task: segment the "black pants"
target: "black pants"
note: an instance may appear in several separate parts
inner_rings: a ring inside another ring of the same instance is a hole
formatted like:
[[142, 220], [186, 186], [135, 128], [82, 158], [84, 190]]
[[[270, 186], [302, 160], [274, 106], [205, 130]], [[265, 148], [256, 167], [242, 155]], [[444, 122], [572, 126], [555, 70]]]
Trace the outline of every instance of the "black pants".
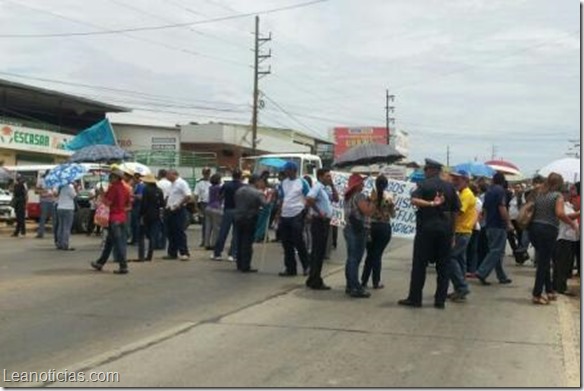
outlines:
[[552, 286], [555, 292], [564, 293], [567, 289], [567, 279], [571, 274], [574, 255], [573, 250], [573, 242], [566, 240], [558, 240], [555, 249], [553, 257], [553, 263]]
[[26, 233], [26, 225], [25, 221], [26, 213], [26, 204], [23, 202], [19, 202], [15, 205], [14, 210], [15, 208], [16, 226], [13, 235], [16, 236], [19, 234], [25, 235]]
[[446, 300], [449, 282], [448, 265], [452, 243], [452, 230], [445, 226], [445, 229], [433, 229], [423, 228], [417, 232], [414, 241], [414, 253], [410, 284], [410, 289], [408, 299], [415, 303], [421, 303], [423, 288], [425, 283], [427, 263], [430, 259], [435, 260], [436, 264], [437, 278], [437, 285], [435, 295], [435, 303], [444, 303]]
[[297, 251], [302, 266], [305, 271], [309, 265], [309, 260], [306, 246], [303, 239], [304, 223], [304, 213], [301, 213], [293, 217], [282, 217], [280, 222], [281, 228], [281, 238], [284, 250], [284, 260], [286, 271], [291, 274], [297, 274], [297, 268], [295, 254], [295, 250]]
[[184, 207], [177, 210], [168, 212], [168, 255], [172, 257], [177, 257], [178, 254], [183, 255], [190, 255], [188, 248], [186, 233], [185, 234], [186, 227], [187, 211]]
[[310, 273], [306, 283], [307, 286], [317, 288], [324, 285], [321, 275], [323, 263], [326, 251], [327, 241], [330, 228], [330, 219], [317, 218], [315, 217], [312, 221], [311, 226], [312, 244], [310, 264]]
[[481, 264], [482, 262], [485, 258], [489, 251], [488, 241], [486, 233], [486, 228], [483, 227], [480, 231], [479, 234], [477, 253], [478, 257], [477, 258], [477, 269]]
[[362, 285], [366, 286], [372, 273], [372, 281], [373, 287], [378, 287], [381, 280], [381, 270], [383, 253], [391, 239], [392, 232], [390, 223], [373, 222], [370, 229], [371, 235], [371, 239], [367, 244], [367, 253], [363, 269], [361, 280]]
[[336, 249], [337, 248], [338, 232], [338, 228], [337, 226], [333, 226], [331, 227], [332, 237], [332, 247]]
[[535, 249], [535, 259], [537, 264], [536, 275], [533, 291], [533, 296], [537, 297], [542, 295], [544, 288], [546, 293], [551, 293], [553, 289], [551, 282], [551, 260], [554, 253], [559, 229], [551, 225], [538, 223], [531, 223], [529, 231], [530, 239]]
[[257, 223], [257, 216], [250, 218], [241, 218], [236, 220], [234, 225], [237, 232], [237, 247], [238, 251], [236, 261], [238, 270], [245, 271], [250, 269], [253, 255], [253, 246], [255, 230]]

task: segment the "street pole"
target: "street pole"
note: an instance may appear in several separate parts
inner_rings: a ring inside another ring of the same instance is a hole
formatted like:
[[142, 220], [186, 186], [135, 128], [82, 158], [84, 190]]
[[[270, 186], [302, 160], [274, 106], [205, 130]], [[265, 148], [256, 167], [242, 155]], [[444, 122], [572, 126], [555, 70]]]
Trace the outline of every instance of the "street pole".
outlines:
[[253, 99], [252, 128], [252, 154], [256, 156], [257, 146], [257, 136], [258, 114], [259, 92], [259, 79], [261, 76], [269, 74], [271, 72], [271, 68], [266, 71], [260, 71], [260, 63], [266, 59], [271, 57], [271, 50], [267, 55], [260, 54], [260, 48], [261, 44], [271, 40], [271, 32], [268, 38], [261, 38], [259, 28], [259, 16], [255, 16], [255, 23], [254, 56], [254, 76]]

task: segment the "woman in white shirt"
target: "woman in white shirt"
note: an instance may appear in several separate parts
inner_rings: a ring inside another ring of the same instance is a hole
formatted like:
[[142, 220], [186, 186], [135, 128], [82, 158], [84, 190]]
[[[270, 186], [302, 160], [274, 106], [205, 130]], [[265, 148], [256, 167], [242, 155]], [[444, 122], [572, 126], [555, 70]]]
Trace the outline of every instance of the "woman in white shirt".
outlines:
[[58, 225], [57, 240], [56, 247], [60, 250], [73, 251], [74, 249], [69, 246], [69, 240], [74, 218], [75, 206], [75, 199], [77, 195], [76, 188], [72, 183], [59, 188], [57, 212], [59, 224]]

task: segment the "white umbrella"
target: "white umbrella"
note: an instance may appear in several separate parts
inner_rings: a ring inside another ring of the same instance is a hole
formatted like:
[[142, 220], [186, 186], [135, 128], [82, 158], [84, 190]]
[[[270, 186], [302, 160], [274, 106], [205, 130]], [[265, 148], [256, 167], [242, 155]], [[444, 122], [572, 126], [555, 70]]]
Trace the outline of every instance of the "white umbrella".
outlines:
[[124, 169], [128, 169], [133, 172], [139, 174], [143, 176], [151, 174], [151, 172], [150, 168], [143, 164], [136, 162], [125, 162], [119, 165], [122, 170]]
[[573, 183], [580, 181], [580, 160], [575, 158], [564, 158], [555, 161], [551, 163], [540, 169], [538, 173], [542, 176], [546, 177], [553, 172], [561, 175], [566, 182]]

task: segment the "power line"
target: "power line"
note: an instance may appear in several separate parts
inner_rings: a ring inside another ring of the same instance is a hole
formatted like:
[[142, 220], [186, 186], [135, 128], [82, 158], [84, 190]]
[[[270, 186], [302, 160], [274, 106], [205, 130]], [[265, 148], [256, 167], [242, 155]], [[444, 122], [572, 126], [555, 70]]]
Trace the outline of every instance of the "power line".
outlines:
[[[329, 0], [312, 0], [312, 1], [259, 11], [231, 15], [203, 20], [180, 23], [165, 24], [156, 26], [149, 26], [118, 29], [110, 29], [102, 31], [84, 32], [51, 33], [47, 34], [0, 34], [0, 38], [54, 38], [61, 37], [84, 36], [107, 35], [125, 33], [144, 31], [154, 31], [186, 27], [195, 25], [199, 25], [213, 23], [264, 14], [268, 14], [306, 7], [316, 4], [328, 1]], [[13, 2], [6, 0], [2, 0], [4, 1]], [[16, 4], [22, 5], [18, 3], [12, 3]]]
[[[179, 52], [193, 56], [206, 58], [247, 68], [248, 64], [215, 56], [209, 55], [186, 49], [147, 38], [131, 35], [126, 32], [121, 32], [122, 35], [128, 38], [135, 40], [149, 43], [170, 50]], [[46, 14], [75, 23], [88, 26], [102, 30], [102, 32], [111, 31], [104, 27], [96, 24], [65, 16], [48, 10], [36, 8], [31, 6], [19, 3], [16, 3], [10, 0], [2, 0], [2, 1], [17, 5], [34, 11]], [[72, 37], [76, 35], [71, 35], [68, 37]]]
[[319, 132], [313, 129], [312, 128], [296, 118], [296, 117], [289, 112], [272, 99], [263, 93], [262, 96], [270, 102], [283, 113], [291, 119], [307, 130], [311, 132], [314, 136], [316, 136], [321, 139], [325, 137]]
[[[40, 81], [50, 83], [84, 88], [89, 89], [109, 91], [132, 96], [142, 96], [147, 97], [152, 100], [156, 100], [169, 102], [173, 102], [177, 97], [166, 95], [153, 94], [139, 91], [117, 88], [92, 85], [88, 84], [47, 78], [29, 76], [8, 72], [0, 71], [0, 74], [28, 80]], [[235, 105], [231, 103], [191, 98], [183, 98], [186, 100], [195, 101], [205, 103], [214, 104], [231, 105], [235, 107], [243, 105], [241, 104]]]

